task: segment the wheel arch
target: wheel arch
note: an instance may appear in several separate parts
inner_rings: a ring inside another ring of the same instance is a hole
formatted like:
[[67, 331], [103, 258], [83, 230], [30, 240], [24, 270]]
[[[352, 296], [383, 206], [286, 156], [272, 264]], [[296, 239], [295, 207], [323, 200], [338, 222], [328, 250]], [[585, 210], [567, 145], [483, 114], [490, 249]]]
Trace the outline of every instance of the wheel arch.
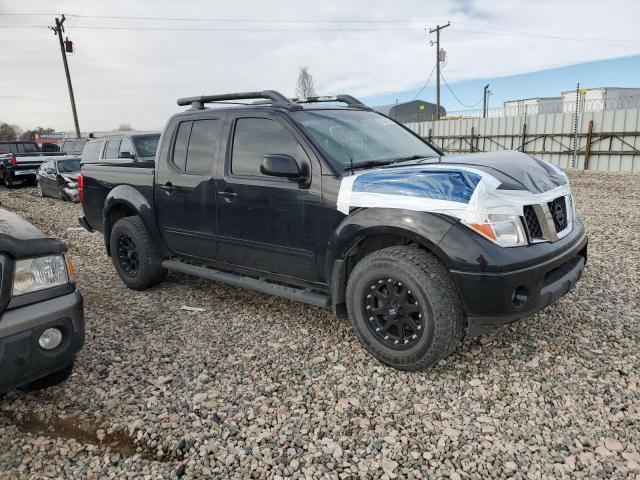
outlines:
[[438, 244], [453, 225], [453, 221], [443, 215], [399, 209], [362, 209], [349, 216], [339, 225], [330, 241], [326, 263], [326, 277], [329, 281], [334, 313], [341, 317], [346, 314], [345, 303], [345, 293], [347, 281], [351, 272], [358, 261], [374, 251], [391, 246], [400, 245], [412, 245], [433, 253], [446, 265], [450, 263], [449, 259]]
[[112, 189], [107, 196], [104, 203], [103, 212], [103, 232], [106, 249], [108, 254], [111, 255], [109, 241], [112, 229], [115, 224], [119, 219], [130, 216], [139, 216], [152, 239], [159, 245], [163, 251], [167, 249], [159, 234], [151, 206], [147, 199], [137, 190], [130, 186], [126, 185], [119, 185]]

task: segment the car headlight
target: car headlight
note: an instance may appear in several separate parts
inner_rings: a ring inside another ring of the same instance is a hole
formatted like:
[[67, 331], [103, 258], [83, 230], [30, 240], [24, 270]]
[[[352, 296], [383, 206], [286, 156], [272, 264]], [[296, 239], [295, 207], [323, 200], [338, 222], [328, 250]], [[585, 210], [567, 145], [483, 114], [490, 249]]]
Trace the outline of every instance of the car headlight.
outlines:
[[77, 182], [73, 182], [69, 181], [67, 183], [67, 187], [70, 188], [77, 188], [78, 186]]
[[26, 259], [20, 259], [15, 262], [12, 293], [15, 296], [42, 290], [66, 284], [74, 281], [75, 268], [69, 259], [62, 255], [50, 255]]
[[487, 214], [484, 222], [478, 223], [472, 223], [462, 222], [468, 227], [497, 244], [503, 247], [510, 247], [527, 245], [528, 242], [520, 216], [507, 214]]

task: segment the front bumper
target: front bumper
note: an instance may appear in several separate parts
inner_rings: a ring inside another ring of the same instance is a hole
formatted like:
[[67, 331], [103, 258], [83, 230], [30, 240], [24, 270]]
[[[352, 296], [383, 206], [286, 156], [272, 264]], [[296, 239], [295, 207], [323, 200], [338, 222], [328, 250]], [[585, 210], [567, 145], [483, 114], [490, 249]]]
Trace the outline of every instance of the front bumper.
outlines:
[[[85, 323], [82, 297], [78, 291], [62, 296], [5, 311], [0, 318], [0, 394], [12, 389], [16, 388], [60, 370], [73, 362], [75, 355], [83, 346], [85, 337]], [[37, 342], [44, 329], [58, 327], [63, 332], [63, 340], [60, 346], [50, 351], [42, 349]]]
[[507, 324], [526, 316], [530, 316], [555, 302], [561, 297], [570, 291], [582, 275], [587, 259], [588, 238], [579, 224], [579, 231], [572, 237], [570, 245], [566, 245], [558, 255], [536, 264], [513, 270], [497, 272], [482, 272], [450, 271], [460, 291], [468, 318], [468, 335], [472, 337], [486, 333], [497, 326]]

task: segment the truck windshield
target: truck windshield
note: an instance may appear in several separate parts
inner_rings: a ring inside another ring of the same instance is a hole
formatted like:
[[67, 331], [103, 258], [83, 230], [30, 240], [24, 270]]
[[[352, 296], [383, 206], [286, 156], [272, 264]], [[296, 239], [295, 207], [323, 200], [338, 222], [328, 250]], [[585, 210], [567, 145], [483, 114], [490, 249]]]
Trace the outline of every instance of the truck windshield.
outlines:
[[391, 120], [375, 112], [348, 110], [306, 110], [292, 112], [291, 115], [324, 152], [348, 169], [352, 163], [356, 166], [381, 164], [426, 157], [439, 156], [439, 154], [418, 138]]
[[137, 153], [141, 157], [155, 157], [156, 152], [157, 148], [159, 142], [160, 134], [151, 134], [147, 135], [142, 135], [133, 137], [133, 141], [135, 145]]

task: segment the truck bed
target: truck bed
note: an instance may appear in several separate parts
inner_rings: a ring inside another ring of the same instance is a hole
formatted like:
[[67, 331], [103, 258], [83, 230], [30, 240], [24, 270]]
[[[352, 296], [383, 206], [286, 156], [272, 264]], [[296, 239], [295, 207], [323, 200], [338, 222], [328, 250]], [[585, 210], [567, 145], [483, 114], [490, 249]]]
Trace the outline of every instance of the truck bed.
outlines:
[[[153, 203], [155, 166], [154, 161], [123, 162], [122, 160], [112, 161], [101, 160], [96, 162], [86, 162], [81, 164], [81, 171], [83, 178], [84, 200], [84, 207], [85, 217], [90, 227], [95, 230], [103, 231], [103, 208], [106, 198], [113, 189], [124, 186], [132, 186], [151, 204]], [[131, 198], [131, 202], [138, 203], [135, 199]]]

